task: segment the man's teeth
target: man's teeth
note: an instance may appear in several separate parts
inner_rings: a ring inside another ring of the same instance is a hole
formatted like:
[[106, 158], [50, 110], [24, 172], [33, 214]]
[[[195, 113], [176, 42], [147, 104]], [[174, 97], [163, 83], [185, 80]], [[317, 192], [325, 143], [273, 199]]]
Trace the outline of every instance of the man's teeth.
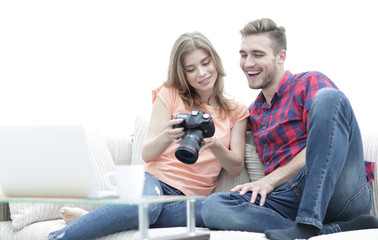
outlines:
[[262, 71], [248, 71], [246, 72], [250, 75], [255, 75], [260, 73]]

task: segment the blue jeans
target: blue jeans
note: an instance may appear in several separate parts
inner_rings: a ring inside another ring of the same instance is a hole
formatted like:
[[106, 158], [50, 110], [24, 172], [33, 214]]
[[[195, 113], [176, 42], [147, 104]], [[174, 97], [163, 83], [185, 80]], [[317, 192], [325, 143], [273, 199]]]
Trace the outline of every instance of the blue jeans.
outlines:
[[329, 88], [323, 88], [316, 94], [309, 115], [309, 124], [306, 155], [306, 164], [293, 179], [275, 189], [268, 195], [264, 206], [259, 206], [259, 198], [254, 204], [250, 204], [251, 192], [241, 196], [237, 193], [216, 193], [209, 196], [205, 201], [202, 211], [202, 216], [205, 226], [214, 229], [239, 230], [243, 231], [264, 232], [270, 229], [283, 229], [292, 227], [297, 223], [309, 224], [320, 228], [322, 234], [342, 231], [335, 221], [348, 221], [362, 214], [369, 213], [372, 203], [371, 191], [367, 183], [364, 164], [362, 142], [358, 125], [349, 102], [342, 92]]
[[[48, 239], [62, 239], [60, 240], [68, 239], [72, 240], [77, 239], [83, 240], [88, 239], [92, 239], [113, 233], [138, 228], [138, 207], [131, 205], [109, 205], [98, 208], [79, 218], [74, 221], [60, 230], [50, 233]], [[151, 204], [148, 209], [150, 227], [169, 227], [186, 226], [186, 202], [177, 202], [162, 204]], [[171, 195], [185, 195], [180, 191], [160, 181], [154, 176], [146, 172], [145, 177], [144, 192], [142, 193], [146, 196]], [[203, 224], [200, 214], [203, 202], [203, 200], [199, 200], [195, 202], [196, 216], [196, 225], [202, 228]]]

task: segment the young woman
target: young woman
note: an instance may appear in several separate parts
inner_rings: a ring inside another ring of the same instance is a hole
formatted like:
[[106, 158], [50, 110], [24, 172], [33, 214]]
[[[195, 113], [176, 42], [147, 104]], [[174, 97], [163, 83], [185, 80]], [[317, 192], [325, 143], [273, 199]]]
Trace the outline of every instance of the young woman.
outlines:
[[[247, 120], [249, 114], [246, 106], [235, 101], [225, 98], [223, 91], [224, 87], [224, 70], [219, 56], [207, 38], [199, 32], [194, 32], [181, 35], [174, 44], [171, 54], [167, 81], [160, 87], [153, 91], [153, 104], [150, 125], [142, 151], [146, 173], [144, 195], [210, 195], [217, 183], [217, 178], [223, 166], [233, 176], [238, 176], [244, 167], [245, 135]], [[77, 208], [64, 208], [63, 218], [69, 224], [62, 229], [49, 234], [49, 239], [91, 239], [113, 233], [138, 227], [138, 210], [136, 206], [111, 206], [101, 207], [89, 213]], [[173, 126], [183, 121], [175, 118], [178, 113], [191, 113], [193, 110], [201, 110], [208, 114], [212, 117], [215, 128], [214, 136], [204, 139], [199, 152], [198, 160], [193, 164], [186, 164], [178, 160], [175, 156], [175, 151], [182, 139], [185, 132], [183, 128], [174, 128]], [[157, 204], [149, 206], [149, 219], [151, 227], [173, 227], [186, 225], [186, 206], [184, 202], [178, 203]], [[197, 226], [203, 226], [201, 215], [202, 201], [196, 201], [196, 220]]]

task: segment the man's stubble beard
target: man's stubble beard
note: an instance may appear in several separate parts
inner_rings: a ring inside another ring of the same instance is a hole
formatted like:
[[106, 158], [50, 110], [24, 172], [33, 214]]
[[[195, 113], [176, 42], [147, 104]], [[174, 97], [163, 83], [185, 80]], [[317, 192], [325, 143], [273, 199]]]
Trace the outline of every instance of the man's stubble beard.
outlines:
[[260, 85], [256, 86], [255, 87], [250, 85], [250, 88], [253, 89], [262, 89], [266, 88], [272, 83], [273, 83], [278, 71], [277, 68], [277, 66], [273, 66], [275, 67], [270, 71], [268, 73], [263, 79], [262, 83]]

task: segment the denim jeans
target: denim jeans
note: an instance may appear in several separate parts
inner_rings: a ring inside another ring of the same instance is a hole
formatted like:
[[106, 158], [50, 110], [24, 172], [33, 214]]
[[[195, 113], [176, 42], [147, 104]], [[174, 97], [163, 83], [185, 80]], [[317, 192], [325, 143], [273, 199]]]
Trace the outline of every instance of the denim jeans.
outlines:
[[342, 92], [331, 88], [324, 88], [317, 93], [312, 104], [309, 116], [309, 124], [306, 155], [306, 164], [293, 179], [275, 189], [268, 195], [264, 206], [259, 206], [259, 197], [254, 204], [250, 204], [251, 192], [241, 196], [237, 193], [216, 193], [209, 196], [205, 201], [202, 211], [202, 216], [205, 226], [214, 229], [239, 230], [244, 231], [263, 232], [270, 229], [283, 229], [293, 227], [295, 223], [309, 224], [318, 227], [323, 234], [341, 231], [339, 226], [334, 222], [350, 220], [364, 213], [369, 213], [372, 203], [371, 191], [367, 183], [364, 164], [362, 142], [358, 125], [349, 102]]
[[[92, 239], [113, 233], [138, 228], [138, 206], [128, 205], [109, 205], [107, 206], [100, 207], [77, 219], [62, 229], [49, 234], [48, 239], [60, 239], [62, 240], [67, 239], [71, 240], [78, 239], [83, 240], [88, 239]], [[186, 202], [177, 202], [162, 204], [150, 204], [148, 210], [150, 227], [169, 227], [186, 226]], [[154, 176], [146, 172], [145, 177], [144, 192], [142, 193], [146, 196], [171, 195], [185, 195], [180, 191], [160, 181]], [[200, 214], [203, 202], [203, 200], [199, 200], [195, 202], [196, 216], [196, 225], [202, 228], [203, 224]]]

